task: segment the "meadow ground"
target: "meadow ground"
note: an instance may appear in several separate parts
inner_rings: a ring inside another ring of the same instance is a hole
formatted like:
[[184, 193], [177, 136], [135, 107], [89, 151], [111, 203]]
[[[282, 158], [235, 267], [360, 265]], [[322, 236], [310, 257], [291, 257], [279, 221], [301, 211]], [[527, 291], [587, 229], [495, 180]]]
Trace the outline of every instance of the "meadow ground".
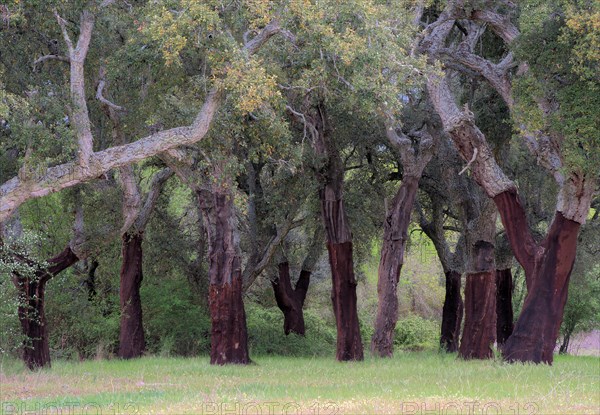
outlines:
[[255, 364], [244, 367], [237, 366], [215, 367], [209, 365], [206, 357], [184, 359], [149, 357], [133, 361], [105, 360], [77, 362], [55, 361], [51, 369], [30, 373], [14, 360], [1, 359], [0, 388], [1, 414], [212, 414], [273, 414], [278, 413], [327, 414], [366, 413], [405, 414], [600, 414], [600, 357], [558, 356], [553, 366], [537, 365], [506, 364], [499, 361], [460, 361], [455, 356], [435, 353], [403, 352], [388, 360], [368, 358], [364, 363], [338, 363], [329, 358], [254, 357]]

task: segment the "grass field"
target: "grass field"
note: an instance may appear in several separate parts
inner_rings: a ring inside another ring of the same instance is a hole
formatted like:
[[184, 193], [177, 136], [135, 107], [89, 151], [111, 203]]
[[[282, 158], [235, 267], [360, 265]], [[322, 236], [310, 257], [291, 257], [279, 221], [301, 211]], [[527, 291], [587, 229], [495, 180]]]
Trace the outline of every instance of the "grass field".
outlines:
[[364, 362], [343, 364], [324, 358], [255, 357], [255, 363], [249, 366], [212, 367], [205, 358], [147, 358], [131, 361], [112, 360], [76, 362], [56, 361], [51, 369], [30, 373], [23, 369], [19, 362], [3, 360], [0, 375], [0, 398], [3, 414], [44, 413], [81, 414], [270, 414], [279, 413], [326, 414], [349, 413], [430, 414], [462, 413], [467, 414], [600, 414], [600, 357], [557, 357], [554, 366], [510, 365], [497, 361], [461, 361], [452, 356], [433, 353], [400, 353], [391, 360], [368, 359]]

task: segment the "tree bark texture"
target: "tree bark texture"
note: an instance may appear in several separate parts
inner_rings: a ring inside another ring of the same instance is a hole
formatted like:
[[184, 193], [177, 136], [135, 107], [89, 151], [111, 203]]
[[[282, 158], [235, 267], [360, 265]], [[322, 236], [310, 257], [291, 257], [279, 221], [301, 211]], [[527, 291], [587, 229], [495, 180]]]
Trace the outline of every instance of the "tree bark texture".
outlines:
[[491, 347], [494, 343], [495, 333], [495, 280], [493, 271], [467, 274], [465, 290], [465, 324], [459, 350], [459, 356], [464, 359], [487, 359], [493, 357], [493, 352]]
[[394, 331], [398, 317], [398, 303], [397, 290], [407, 239], [407, 232], [418, 187], [418, 177], [405, 177], [392, 203], [392, 208], [388, 214], [384, 223], [384, 234], [378, 273], [378, 307], [375, 322], [375, 328], [371, 343], [371, 353], [381, 357], [391, 357], [393, 353], [393, 346]]
[[512, 296], [514, 287], [511, 270], [509, 267], [508, 269], [496, 269], [496, 276], [496, 341], [499, 346], [503, 345], [513, 332], [513, 313]]
[[[496, 203], [515, 257], [525, 270], [528, 292], [524, 305], [513, 332], [503, 347], [504, 358], [508, 361], [525, 361], [551, 364], [566, 301], [569, 279], [575, 257], [578, 231], [587, 218], [594, 192], [598, 182], [596, 175], [586, 175], [574, 171], [564, 175], [559, 140], [553, 140], [552, 136], [534, 136], [524, 133], [522, 137], [532, 154], [554, 177], [560, 188], [557, 200], [555, 216], [543, 241], [537, 244], [527, 223], [525, 213], [518, 199], [516, 186], [504, 173], [497, 164], [484, 135], [475, 124], [474, 116], [467, 108], [459, 109], [446, 77], [433, 74], [428, 77], [427, 87], [433, 104], [451, 138], [464, 159], [471, 160], [470, 167], [473, 177]], [[450, 2], [421, 45], [430, 57], [435, 57], [444, 46], [447, 38], [453, 28], [455, 11], [462, 3]], [[508, 23], [510, 19], [498, 19], [490, 26], [501, 34], [500, 28]], [[515, 29], [503, 38], [509, 43], [519, 31]], [[488, 79], [491, 85], [495, 87], [493, 79]], [[490, 20], [479, 14], [483, 21]], [[491, 63], [481, 60], [486, 65]], [[486, 73], [479, 71], [485, 77]]]
[[338, 361], [360, 360], [364, 358], [358, 318], [356, 288], [357, 284], [353, 268], [353, 257], [352, 234], [345, 211], [343, 195], [344, 169], [340, 154], [329, 136], [330, 132], [324, 107], [319, 106], [315, 120], [317, 134], [314, 145], [317, 153], [327, 157], [327, 164], [324, 169], [319, 197], [321, 204], [321, 213], [326, 234], [330, 265], [332, 277], [332, 300], [337, 329], [337, 344], [336, 357]]
[[218, 189], [212, 191], [209, 195], [200, 193], [199, 198], [201, 206], [209, 223], [207, 229], [209, 244], [209, 306], [211, 318], [211, 347], [210, 360], [211, 364], [223, 365], [228, 364], [246, 364], [250, 362], [248, 350], [246, 318], [242, 296], [242, 283], [241, 258], [235, 220], [233, 197], [226, 190]]
[[521, 313], [516, 323], [512, 334], [505, 343], [502, 349], [505, 360], [551, 364], [567, 298], [569, 280], [576, 254], [577, 240], [580, 224], [563, 216], [561, 212], [556, 212], [555, 217], [545, 238], [539, 245], [535, 244], [530, 234], [524, 233], [513, 225], [524, 221], [525, 214], [515, 192], [505, 192], [494, 198], [498, 207], [515, 255], [525, 269], [528, 291]]
[[58, 255], [48, 261], [49, 265], [48, 269], [42, 269], [35, 272], [35, 279], [18, 275], [13, 275], [13, 281], [19, 293], [19, 301], [18, 314], [23, 334], [26, 338], [23, 348], [23, 359], [27, 367], [32, 370], [44, 367], [50, 367], [51, 363], [49, 348], [44, 302], [46, 285], [49, 280], [78, 261], [79, 259], [69, 246]]
[[459, 350], [459, 356], [464, 359], [487, 359], [493, 357], [492, 346], [495, 340], [496, 330], [496, 307], [494, 255], [494, 247], [491, 243], [479, 240], [473, 248], [474, 262], [474, 270], [467, 273], [465, 291], [465, 322]]
[[461, 273], [454, 271], [447, 271], [445, 274], [446, 285], [445, 283], [445, 297], [443, 309], [440, 344], [444, 350], [450, 353], [458, 351], [460, 331], [462, 322], [464, 306], [461, 293]]
[[142, 307], [140, 293], [140, 289], [143, 277], [142, 268], [143, 250], [142, 252], [143, 232], [136, 233], [125, 233], [122, 238], [122, 256], [123, 258], [120, 276], [120, 302], [121, 310], [119, 344], [118, 357], [128, 359], [142, 356], [145, 349], [145, 339], [142, 321]]
[[343, 243], [328, 243], [327, 245], [331, 267], [332, 277], [332, 298], [334, 314], [336, 318], [337, 334], [336, 360], [340, 361], [363, 360], [364, 357], [357, 310], [356, 281], [353, 270], [352, 242], [345, 242]]
[[279, 276], [278, 280], [272, 282], [274, 292], [277, 304], [284, 315], [284, 334], [293, 333], [304, 336], [305, 332], [305, 326], [303, 312], [303, 307], [310, 281], [311, 272], [306, 270], [302, 270], [294, 288], [292, 288], [288, 262], [283, 262], [278, 265]]

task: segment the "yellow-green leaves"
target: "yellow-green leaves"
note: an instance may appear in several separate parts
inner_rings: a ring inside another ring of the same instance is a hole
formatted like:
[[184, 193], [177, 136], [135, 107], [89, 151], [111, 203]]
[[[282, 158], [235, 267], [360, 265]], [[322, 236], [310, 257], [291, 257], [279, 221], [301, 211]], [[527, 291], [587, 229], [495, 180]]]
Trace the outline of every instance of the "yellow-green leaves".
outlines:
[[236, 109], [243, 114], [255, 111], [261, 108], [265, 102], [270, 101], [276, 98], [280, 97], [275, 76], [268, 74], [258, 58], [251, 57], [247, 59], [236, 59], [228, 69], [223, 84], [227, 91], [234, 95]]
[[576, 9], [573, 5], [567, 8], [566, 30], [563, 33], [563, 39], [574, 43], [572, 59], [573, 70], [583, 78], [600, 80], [600, 2], [591, 2], [588, 9]]
[[139, 29], [160, 45], [166, 64], [181, 64], [179, 54], [190, 42], [201, 43], [209, 40], [213, 37], [213, 33], [220, 29], [220, 19], [216, 3], [211, 1], [181, 0], [177, 1], [162, 1], [160, 6], [152, 5], [153, 12], [147, 24], [140, 24]]

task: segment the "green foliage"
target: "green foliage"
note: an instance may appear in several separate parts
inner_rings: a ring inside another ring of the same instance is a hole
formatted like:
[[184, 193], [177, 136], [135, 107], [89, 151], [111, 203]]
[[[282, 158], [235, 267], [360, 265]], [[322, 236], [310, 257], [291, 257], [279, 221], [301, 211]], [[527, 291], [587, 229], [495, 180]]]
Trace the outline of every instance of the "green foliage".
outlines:
[[336, 335], [335, 327], [327, 324], [318, 314], [310, 310], [305, 310], [304, 314], [306, 330], [306, 336], [304, 337], [293, 334], [286, 336], [283, 331], [283, 316], [280, 310], [275, 307], [265, 308], [251, 303], [246, 305], [246, 309], [250, 351], [252, 355], [259, 356], [263, 355], [302, 356], [331, 356], [335, 353]]
[[97, 288], [100, 294], [91, 298], [80, 273], [73, 269], [69, 269], [49, 282], [46, 294], [46, 313], [50, 338], [50, 346], [53, 358], [74, 358], [79, 359], [102, 358], [108, 357], [114, 353], [118, 344], [119, 322], [120, 315], [118, 297], [105, 292], [100, 284]]
[[0, 261], [0, 352], [0, 358], [6, 355], [10, 355], [15, 356], [26, 338], [22, 333], [18, 317], [18, 308], [19, 304], [18, 293], [12, 282], [8, 276], [10, 275], [6, 270], [1, 258]]
[[142, 284], [141, 294], [143, 305], [143, 316], [146, 333], [147, 353], [165, 356], [192, 356], [208, 353], [210, 349], [210, 320], [207, 310], [199, 304], [195, 295], [190, 290], [187, 281], [181, 279], [165, 279], [159, 282]]
[[396, 325], [394, 336], [394, 345], [402, 350], [433, 350], [439, 347], [439, 337], [440, 329], [438, 323], [425, 319], [417, 315], [411, 315], [398, 321]]
[[595, 267], [582, 275], [583, 276], [574, 275], [569, 288], [569, 294], [563, 317], [563, 321], [561, 327], [561, 335], [570, 337], [577, 332], [586, 331], [600, 328], [600, 265], [596, 265]]
[[524, 2], [520, 22], [527, 22], [515, 48], [515, 54], [518, 60], [527, 62], [530, 71], [515, 83], [515, 91], [518, 99], [515, 109], [515, 117], [518, 127], [529, 132], [557, 132], [564, 136], [563, 151], [566, 167], [570, 171], [596, 174], [600, 165], [600, 115], [597, 110], [600, 104], [600, 80], [597, 75], [598, 59], [594, 52], [584, 53], [583, 45], [592, 46], [597, 42], [600, 32], [596, 21], [600, 15], [596, 6], [586, 6], [587, 2], [569, 2], [559, 1], [543, 2], [534, 0]]

